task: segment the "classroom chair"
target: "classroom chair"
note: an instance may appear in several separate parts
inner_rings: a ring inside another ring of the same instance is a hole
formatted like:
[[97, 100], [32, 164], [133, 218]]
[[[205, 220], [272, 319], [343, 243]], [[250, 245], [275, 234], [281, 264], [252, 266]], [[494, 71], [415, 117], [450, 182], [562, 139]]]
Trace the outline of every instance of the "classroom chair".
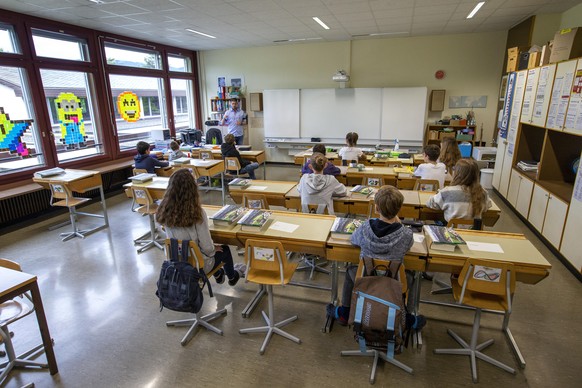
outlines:
[[238, 178], [242, 177], [247, 178], [249, 177], [248, 173], [240, 173], [241, 168], [242, 168], [237, 157], [226, 157], [224, 158], [225, 166], [225, 177], [236, 178]]
[[[389, 355], [388, 351], [384, 352], [383, 350], [374, 349], [366, 347], [365, 349], [351, 350], [341, 351], [340, 356], [356, 356], [373, 357], [374, 359], [372, 365], [369, 383], [374, 384], [375, 382], [377, 366], [380, 359], [384, 360], [384, 361], [400, 368], [407, 372], [412, 374], [413, 369], [399, 361]], [[402, 263], [398, 269], [398, 279], [401, 283], [404, 301], [403, 303], [406, 304], [406, 299], [408, 295], [408, 285], [404, 266]], [[364, 260], [360, 260], [356, 274], [356, 279], [360, 278], [364, 272]], [[378, 259], [373, 259], [373, 266], [381, 265], [385, 265], [390, 269], [390, 261]], [[406, 314], [406, 310], [401, 313]]]
[[242, 197], [242, 206], [245, 207], [255, 209], [260, 209], [269, 210], [270, 208], [267, 198], [265, 194], [249, 193], [244, 193]]
[[205, 160], [213, 160], [213, 155], [211, 151], [205, 150], [200, 150], [199, 154], [200, 158], [200, 159]]
[[[301, 258], [299, 262], [302, 263], [297, 269], [297, 271], [306, 270], [310, 271], [309, 279], [312, 280], [315, 272], [319, 272], [324, 273], [329, 275], [332, 272], [322, 267], [328, 264], [328, 260], [319, 260], [321, 259], [318, 255], [305, 254], [301, 254]], [[334, 215], [333, 207], [331, 209], [325, 204], [302, 204], [302, 213], [323, 214], [329, 214]]]
[[405, 190], [413, 190], [415, 186], [417, 181], [420, 178], [412, 177], [398, 177], [396, 186], [398, 189]]
[[291, 317], [277, 323], [275, 321], [274, 312], [273, 285], [284, 285], [289, 283], [297, 267], [297, 263], [289, 263], [283, 247], [282, 243], [278, 241], [258, 240], [248, 239], [245, 244], [245, 261], [247, 266], [247, 270], [245, 276], [245, 281], [254, 283], [265, 286], [268, 297], [268, 315], [262, 310], [262, 314], [267, 326], [240, 329], [239, 333], [243, 334], [248, 333], [267, 333], [260, 350], [262, 356], [273, 334], [277, 334], [294, 342], [300, 344], [301, 340], [281, 329], [284, 326], [298, 319], [297, 315]]
[[418, 179], [415, 184], [413, 190], [418, 191], [428, 191], [435, 192], [439, 190], [440, 188], [440, 184], [438, 180], [430, 179]]
[[514, 265], [502, 262], [469, 258], [465, 263], [457, 279], [453, 279], [453, 296], [460, 305], [475, 307], [475, 313], [471, 338], [469, 344], [450, 329], [447, 330], [448, 334], [460, 344], [462, 348], [446, 349], [435, 349], [434, 354], [465, 355], [470, 357], [472, 376], [474, 384], [478, 381], [476, 362], [476, 357], [515, 375], [515, 369], [492, 358], [482, 353], [482, 350], [494, 343], [494, 339], [490, 339], [480, 344], [477, 344], [482, 309], [504, 311], [507, 317], [512, 312], [512, 298], [515, 288]]
[[[188, 326], [190, 327], [181, 341], [181, 346], [186, 346], [192, 338], [198, 326], [202, 327], [215, 333], [223, 336], [223, 331], [211, 324], [209, 322], [224, 314], [228, 314], [226, 308], [222, 308], [212, 313], [199, 317], [197, 313], [193, 313], [193, 318], [180, 320], [175, 320], [166, 322], [167, 327], [180, 326]], [[199, 270], [203, 270], [204, 266], [204, 259], [200, 250], [196, 243], [190, 240], [188, 259], [190, 264]], [[165, 249], [167, 261], [171, 259], [171, 239], [165, 239]], [[209, 279], [219, 270], [223, 268], [224, 263], [220, 263], [217, 267], [208, 272], [206, 275]], [[178, 240], [178, 245], [180, 248], [182, 244], [182, 240]]]
[[382, 175], [367, 175], [362, 177], [362, 181], [361, 185], [373, 187], [377, 188], [381, 187], [385, 185], [389, 185], [396, 186], [397, 184], [397, 177], [389, 177]]
[[139, 213], [143, 216], [148, 216], [150, 225], [150, 229], [148, 232], [134, 240], [134, 245], [142, 245], [136, 252], [141, 253], [150, 248], [155, 246], [162, 250], [164, 249], [158, 238], [158, 231], [155, 222], [155, 214], [158, 208], [158, 204], [153, 200], [148, 190], [142, 187], [131, 187], [134, 203], [140, 207], [131, 210]]
[[[90, 201], [90, 198], [76, 197], [67, 185], [59, 183], [49, 183], [49, 187], [51, 192], [50, 206], [66, 207], [69, 211], [70, 221], [72, 228], [71, 232], [60, 233], [63, 242], [71, 239], [77, 237], [84, 239], [87, 235], [104, 228], [108, 226], [108, 222], [106, 212], [106, 206], [104, 202], [102, 204], [103, 215], [78, 211], [77, 207]], [[100, 218], [104, 218], [104, 224], [90, 229], [79, 229], [78, 224], [78, 215], [82, 215], [90, 217]]]
[[140, 169], [134, 168], [133, 170], [133, 174], [134, 176], [142, 173], [148, 173], [146, 169]]
[[[4, 368], [0, 374], [0, 387], [5, 383], [10, 372], [15, 367], [31, 367], [48, 368], [48, 364], [29, 360], [38, 355], [40, 350], [44, 350], [43, 344], [38, 345], [22, 354], [17, 356], [16, 355], [10, 332], [8, 326], [13, 323], [29, 315], [35, 311], [31, 296], [27, 293], [22, 295], [29, 301], [26, 303], [15, 298], [0, 304], [0, 338], [4, 344], [8, 360], [0, 364], [0, 369]], [[0, 267], [4, 267], [16, 271], [21, 271], [20, 265], [13, 261], [0, 258]]]

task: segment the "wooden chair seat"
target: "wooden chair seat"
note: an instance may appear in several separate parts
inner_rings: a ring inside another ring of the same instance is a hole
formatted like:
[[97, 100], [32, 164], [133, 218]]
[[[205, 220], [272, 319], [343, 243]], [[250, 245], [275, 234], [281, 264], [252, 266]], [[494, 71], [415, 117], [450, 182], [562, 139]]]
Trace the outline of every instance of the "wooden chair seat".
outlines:
[[75, 207], [82, 204], [87, 202], [91, 200], [88, 198], [76, 197], [72, 197], [72, 198], [60, 200], [52, 203], [52, 206], [67, 207]]
[[254, 270], [249, 273], [247, 280], [251, 282], [259, 284], [272, 285], [288, 284], [297, 268], [298, 263], [288, 263], [283, 272], [283, 283], [281, 282], [281, 278], [278, 271], [275, 277], [272, 270], [264, 270], [260, 269]]

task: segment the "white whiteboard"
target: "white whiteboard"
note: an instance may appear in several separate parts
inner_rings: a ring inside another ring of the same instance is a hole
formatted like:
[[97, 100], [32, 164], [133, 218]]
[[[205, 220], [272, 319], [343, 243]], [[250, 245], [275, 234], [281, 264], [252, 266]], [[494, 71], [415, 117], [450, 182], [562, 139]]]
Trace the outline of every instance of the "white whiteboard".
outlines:
[[376, 88], [347, 88], [343, 89], [300, 89], [300, 107], [301, 111], [300, 130], [302, 138], [318, 137], [323, 138], [344, 138], [348, 132], [357, 132], [360, 139], [371, 139], [376, 140], [380, 138], [381, 109], [382, 89]]
[[428, 92], [427, 87], [409, 87], [407, 88], [384, 88], [382, 102], [383, 103], [382, 110], [381, 139], [386, 140], [397, 139], [411, 141], [423, 141], [424, 126], [426, 121], [427, 95]]
[[263, 95], [264, 123], [265, 137], [275, 137], [300, 138], [300, 123], [299, 89], [280, 89], [278, 90], [264, 90]]

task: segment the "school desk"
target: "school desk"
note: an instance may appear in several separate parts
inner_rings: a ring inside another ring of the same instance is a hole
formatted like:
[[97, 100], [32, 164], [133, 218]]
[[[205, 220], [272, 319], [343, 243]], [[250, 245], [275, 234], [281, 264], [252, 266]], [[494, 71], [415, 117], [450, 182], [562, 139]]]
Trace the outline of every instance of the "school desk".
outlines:
[[[429, 198], [435, 194], [435, 192], [419, 191], [420, 209], [421, 219], [426, 220], [441, 220], [443, 217], [443, 212], [439, 210], [432, 209], [427, 207], [426, 204]], [[492, 199], [492, 205], [483, 215], [482, 220], [484, 225], [491, 227], [495, 225], [500, 216], [500, 209], [496, 203]]]
[[[225, 194], [226, 192], [224, 178], [224, 160], [211, 160], [191, 159], [190, 164], [180, 165], [175, 165], [174, 168], [195, 168], [199, 177], [208, 177], [208, 186], [202, 187], [200, 189], [206, 190], [210, 190], [221, 191], [222, 199], [222, 203], [225, 204]], [[212, 179], [211, 178], [216, 176], [220, 176], [220, 187], [212, 187], [211, 184]]]
[[400, 161], [403, 165], [413, 165], [413, 157], [405, 158], [401, 158], [395, 157], [383, 158], [374, 156], [370, 159], [369, 164], [372, 166], [376, 166], [380, 167], [390, 163], [391, 162], [396, 162]]
[[15, 298], [24, 293], [30, 291], [41, 336], [50, 374], [53, 375], [58, 373], [58, 369], [51, 338], [41, 296], [37, 281], [37, 276], [6, 268], [0, 266], [0, 304]]
[[[263, 179], [267, 179], [266, 176], [266, 155], [264, 150], [254, 151], [250, 150], [244, 151], [238, 150], [242, 158], [248, 160], [252, 162], [256, 162], [260, 165], [263, 165]], [[210, 149], [214, 159], [219, 160], [224, 160], [222, 153], [220, 149]]]
[[298, 182], [261, 180], [252, 180], [250, 185], [244, 188], [236, 189], [229, 187], [229, 192], [234, 202], [238, 204], [242, 203], [242, 198], [244, 193], [261, 194], [265, 195], [270, 206], [285, 206], [285, 195], [296, 186]]

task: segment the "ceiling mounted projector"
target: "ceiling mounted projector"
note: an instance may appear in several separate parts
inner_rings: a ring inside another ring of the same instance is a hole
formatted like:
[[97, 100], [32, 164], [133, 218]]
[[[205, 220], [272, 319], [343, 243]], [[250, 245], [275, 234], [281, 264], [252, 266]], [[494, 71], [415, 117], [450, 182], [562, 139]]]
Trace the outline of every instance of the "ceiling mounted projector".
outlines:
[[350, 78], [346, 71], [342, 70], [338, 70], [336, 74], [334, 76], [333, 74], [332, 80], [336, 82], [348, 82]]

